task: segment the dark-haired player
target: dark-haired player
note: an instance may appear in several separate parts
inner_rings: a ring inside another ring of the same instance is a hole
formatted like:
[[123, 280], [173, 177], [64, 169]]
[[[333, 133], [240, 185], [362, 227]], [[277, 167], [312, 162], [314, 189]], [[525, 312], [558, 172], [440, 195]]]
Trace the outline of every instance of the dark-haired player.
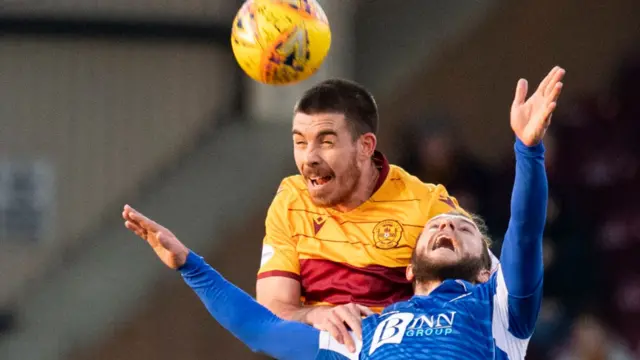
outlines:
[[434, 217], [426, 223], [413, 252], [411, 263], [406, 270], [406, 279], [415, 286], [415, 295], [408, 300], [395, 303], [380, 314], [372, 314], [360, 322], [358, 316], [348, 322], [356, 335], [348, 335], [357, 345], [351, 349], [337, 341], [328, 333], [300, 323], [281, 319], [230, 283], [187, 248], [167, 229], [127, 206], [124, 211], [125, 226], [146, 240], [166, 265], [180, 271], [188, 284], [193, 288], [215, 319], [252, 349], [283, 359], [523, 359], [536, 322], [542, 297], [543, 266], [542, 261], [542, 236], [545, 222], [548, 191], [544, 163], [544, 148], [541, 142], [548, 126], [562, 87], [563, 69], [556, 67], [546, 77], [532, 96], [526, 101], [527, 86], [524, 80], [519, 81], [511, 112], [511, 126], [516, 135], [516, 173], [511, 205], [511, 217], [502, 250], [501, 264], [496, 272], [491, 273], [489, 252], [485, 234], [474, 219], [462, 213], [445, 213]]
[[424, 225], [433, 216], [453, 210], [463, 211], [442, 185], [427, 184], [396, 166], [390, 165], [384, 155], [376, 150], [378, 121], [377, 105], [371, 94], [359, 84], [345, 80], [334, 79], [322, 82], [305, 92], [295, 106], [292, 128], [294, 158], [300, 174], [283, 180], [268, 211], [261, 263], [257, 283], [257, 300], [283, 319], [301, 321], [330, 332], [353, 347], [344, 323], [383, 308], [397, 301], [408, 299], [412, 293], [411, 283], [405, 279], [405, 270], [410, 261], [412, 251]]

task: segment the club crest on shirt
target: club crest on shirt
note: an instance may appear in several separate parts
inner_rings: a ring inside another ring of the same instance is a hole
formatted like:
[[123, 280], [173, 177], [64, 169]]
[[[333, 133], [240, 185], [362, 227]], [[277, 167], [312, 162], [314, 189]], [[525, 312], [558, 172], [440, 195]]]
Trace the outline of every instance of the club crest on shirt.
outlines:
[[383, 220], [377, 224], [373, 229], [373, 238], [375, 246], [381, 249], [389, 249], [393, 248], [397, 246], [401, 238], [403, 233], [403, 229], [399, 222], [392, 220]]

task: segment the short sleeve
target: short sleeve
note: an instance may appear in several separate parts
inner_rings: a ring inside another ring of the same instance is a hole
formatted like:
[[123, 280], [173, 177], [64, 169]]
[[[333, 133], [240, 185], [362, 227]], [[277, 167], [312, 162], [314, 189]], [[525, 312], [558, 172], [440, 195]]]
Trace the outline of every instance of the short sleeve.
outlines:
[[265, 235], [263, 242], [262, 254], [260, 268], [258, 272], [258, 279], [274, 276], [281, 276], [299, 279], [300, 269], [298, 254], [296, 249], [297, 245], [292, 233], [288, 217], [288, 208], [289, 198], [293, 195], [293, 191], [283, 182], [277, 192], [268, 210], [265, 225]]

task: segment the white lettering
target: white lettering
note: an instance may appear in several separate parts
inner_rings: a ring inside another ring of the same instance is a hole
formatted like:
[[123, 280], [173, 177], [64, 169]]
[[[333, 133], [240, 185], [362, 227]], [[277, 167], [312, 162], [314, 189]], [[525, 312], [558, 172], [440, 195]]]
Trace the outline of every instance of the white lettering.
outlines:
[[397, 344], [401, 343], [407, 328], [410, 322], [414, 317], [414, 315], [409, 313], [398, 313], [400, 314], [395, 314], [382, 321], [377, 327], [374, 333], [369, 355], [373, 354], [380, 346], [387, 344]]
[[422, 315], [412, 321], [409, 327], [411, 329], [420, 329], [424, 326], [431, 328], [448, 328], [453, 326], [454, 318], [456, 312], [449, 312], [448, 314], [444, 313], [439, 314], [436, 316], [432, 315], [426, 316], [427, 315]]
[[[456, 312], [450, 312], [450, 317], [447, 316], [447, 314], [442, 313], [438, 315], [436, 324], [438, 328], [445, 327], [452, 327], [455, 315]], [[445, 319], [443, 320], [449, 325], [442, 325], [441, 319]]]
[[374, 333], [369, 355], [373, 354], [377, 349], [386, 344], [398, 344], [402, 342], [404, 337], [441, 336], [446, 336], [453, 333], [453, 327], [456, 312], [452, 312], [429, 315], [421, 315], [417, 317], [413, 314], [409, 313], [397, 313], [392, 315], [386, 314], [382, 316], [389, 316], [379, 323]]

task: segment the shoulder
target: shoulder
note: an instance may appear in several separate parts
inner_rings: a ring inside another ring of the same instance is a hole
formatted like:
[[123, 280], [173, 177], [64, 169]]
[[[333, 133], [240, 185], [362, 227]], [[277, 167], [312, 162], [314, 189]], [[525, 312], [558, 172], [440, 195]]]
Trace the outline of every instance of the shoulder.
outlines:
[[411, 174], [399, 166], [395, 165], [390, 165], [389, 180], [396, 188], [401, 189], [409, 196], [424, 198], [430, 196], [438, 196], [447, 194], [447, 190], [443, 185], [424, 182], [417, 177]]
[[488, 300], [489, 302], [493, 302], [494, 298], [496, 294], [497, 282], [497, 271], [492, 273], [487, 281], [476, 285], [472, 285], [472, 292], [474, 297], [480, 299]]
[[279, 186], [276, 191], [274, 197], [274, 203], [287, 204], [293, 203], [297, 201], [309, 197], [305, 182], [301, 175], [294, 175], [286, 177], [280, 182]]
[[399, 301], [392, 304], [383, 309], [379, 315], [384, 316], [401, 311], [408, 311], [406, 310], [413, 307], [413, 303], [409, 300], [404, 300], [406, 301]]
[[294, 175], [283, 178], [276, 193], [278, 194], [282, 192], [298, 194], [302, 192], [306, 192], [306, 186], [303, 178], [299, 175]]

